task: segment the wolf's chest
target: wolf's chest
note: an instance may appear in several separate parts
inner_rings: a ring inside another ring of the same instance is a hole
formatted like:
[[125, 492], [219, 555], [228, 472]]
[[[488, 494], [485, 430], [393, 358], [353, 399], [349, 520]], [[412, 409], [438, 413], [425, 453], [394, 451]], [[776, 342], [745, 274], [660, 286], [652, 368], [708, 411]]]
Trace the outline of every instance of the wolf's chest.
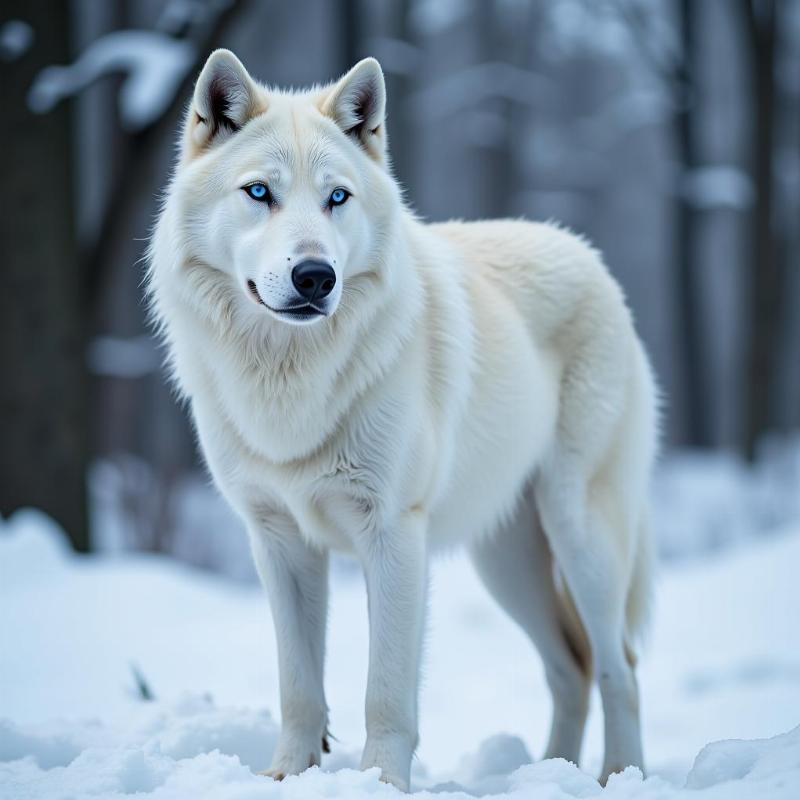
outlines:
[[[352, 410], [339, 421], [334, 432], [314, 451], [297, 459], [277, 459], [271, 456], [271, 430], [267, 437], [247, 434], [242, 421], [231, 418], [229, 411], [210, 395], [193, 398], [192, 406], [204, 452], [214, 478], [231, 504], [247, 520], [256, 508], [274, 510], [290, 517], [305, 537], [321, 547], [342, 550], [351, 550], [353, 536], [384, 524], [403, 494], [398, 484], [403, 471], [400, 467], [408, 451], [408, 441], [414, 437], [395, 416], [398, 410], [394, 402], [385, 410], [380, 402]], [[275, 426], [275, 420], [264, 418], [262, 424]], [[254, 424], [254, 414], [246, 424]]]

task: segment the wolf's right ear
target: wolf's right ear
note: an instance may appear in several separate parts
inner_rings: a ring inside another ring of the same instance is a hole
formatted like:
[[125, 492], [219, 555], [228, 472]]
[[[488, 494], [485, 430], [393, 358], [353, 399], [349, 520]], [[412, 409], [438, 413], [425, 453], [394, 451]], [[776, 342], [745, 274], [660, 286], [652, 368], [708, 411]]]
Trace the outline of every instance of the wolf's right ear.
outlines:
[[197, 154], [208, 146], [223, 140], [238, 131], [250, 119], [265, 110], [265, 105], [256, 85], [238, 58], [229, 50], [217, 49], [210, 55], [198, 78], [187, 125], [185, 148], [192, 151], [190, 155]]

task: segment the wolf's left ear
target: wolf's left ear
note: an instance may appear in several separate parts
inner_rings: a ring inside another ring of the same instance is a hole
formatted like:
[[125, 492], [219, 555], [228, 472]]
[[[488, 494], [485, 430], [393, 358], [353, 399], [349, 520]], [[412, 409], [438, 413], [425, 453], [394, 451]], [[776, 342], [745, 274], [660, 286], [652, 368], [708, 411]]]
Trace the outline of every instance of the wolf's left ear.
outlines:
[[235, 133], [251, 118], [264, 110], [257, 87], [245, 68], [236, 56], [228, 50], [218, 49], [210, 55], [197, 80], [189, 118], [187, 122], [187, 146], [196, 152]]
[[384, 77], [379, 62], [373, 58], [365, 58], [357, 64], [335, 84], [325, 99], [322, 108], [323, 113], [332, 118], [347, 135], [352, 137], [374, 158], [379, 161], [383, 160], [386, 140], [384, 127], [386, 98]]

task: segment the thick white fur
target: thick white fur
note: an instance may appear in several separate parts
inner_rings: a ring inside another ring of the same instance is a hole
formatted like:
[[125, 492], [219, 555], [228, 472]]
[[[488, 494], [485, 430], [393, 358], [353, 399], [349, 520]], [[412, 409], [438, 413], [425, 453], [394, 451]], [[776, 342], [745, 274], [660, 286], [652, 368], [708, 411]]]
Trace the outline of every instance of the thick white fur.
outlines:
[[[203, 70], [185, 127], [182, 151], [152, 242], [149, 287], [177, 385], [190, 406], [204, 455], [218, 488], [246, 522], [259, 571], [270, 597], [279, 650], [283, 730], [269, 774], [279, 778], [319, 763], [329, 721], [323, 679], [328, 551], [333, 548], [353, 552], [364, 567], [369, 598], [370, 644], [363, 767], [379, 766], [384, 779], [406, 789], [417, 736], [417, 689], [429, 553], [441, 545], [466, 544], [486, 585], [539, 648], [554, 696], [553, 726], [546, 754], [578, 761], [591, 675], [599, 682], [605, 718], [606, 750], [602, 776], [642, 760], [633, 644], [643, 624], [649, 595], [651, 550], [646, 497], [656, 446], [656, 400], [653, 378], [623, 296], [597, 252], [576, 236], [553, 225], [511, 221], [425, 225], [408, 212], [386, 163], [383, 82], [378, 63], [368, 58], [333, 86], [291, 94], [256, 85], [231, 53], [217, 50]], [[259, 304], [247, 281], [272, 309], [292, 300], [291, 267], [309, 255], [332, 263], [338, 278], [327, 317], [299, 326]], [[278, 203], [271, 208], [248, 197], [240, 187], [257, 178], [269, 185]], [[347, 203], [330, 211], [324, 204], [336, 185], [353, 192]]]

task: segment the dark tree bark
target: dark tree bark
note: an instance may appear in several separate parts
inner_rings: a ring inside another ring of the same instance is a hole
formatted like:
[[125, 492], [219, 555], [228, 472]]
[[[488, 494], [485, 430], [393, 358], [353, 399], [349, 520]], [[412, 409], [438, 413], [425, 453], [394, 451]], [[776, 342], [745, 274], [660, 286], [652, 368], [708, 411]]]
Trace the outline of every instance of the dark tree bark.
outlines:
[[[82, 253], [84, 284], [93, 329], [103, 329], [99, 311], [108, 292], [112, 262], [137, 233], [136, 219], [142, 205], [158, 194], [167, 178], [161, 156], [165, 142], [174, 140], [198, 73], [210, 52], [222, 43], [230, 25], [250, 6], [248, 0], [234, 0], [217, 13], [207, 15], [188, 28], [169, 32], [193, 42], [197, 56], [196, 62], [188, 71], [164, 115], [147, 128], [133, 134], [119, 130], [114, 149], [114, 163], [100, 167], [112, 171], [111, 186], [94, 241], [89, 242]], [[170, 507], [177, 474], [186, 467], [187, 455], [184, 449], [161, 445], [151, 455], [157, 485], [149, 495], [128, 498], [131, 504], [127, 511], [140, 527], [138, 543], [148, 550], [167, 552], [175, 532]], [[128, 422], [132, 430], [142, 415], [136, 413], [135, 405], [142, 402], [142, 396], [133, 394], [126, 388]], [[99, 411], [107, 411], [108, 397], [99, 394], [99, 383], [96, 378], [91, 399]], [[146, 425], [152, 430], [156, 423], [154, 418], [148, 418]], [[95, 421], [94, 432], [97, 441], [99, 427]], [[124, 4], [120, 9], [120, 17], [124, 19]], [[148, 505], [134, 508], [137, 501]], [[150, 438], [161, 440], [157, 432]], [[121, 419], [125, 422], [126, 416], [122, 411]], [[115, 415], [120, 419], [120, 408]]]
[[702, 328], [702, 278], [697, 257], [701, 219], [689, 191], [689, 178], [701, 162], [698, 137], [698, 93], [699, 89], [696, 40], [698, 5], [690, 0], [679, 0], [677, 7], [681, 57], [664, 75], [674, 99], [675, 110], [672, 123], [678, 166], [674, 231], [675, 251], [675, 292], [677, 344], [683, 371], [683, 396], [681, 400], [684, 409], [686, 442], [695, 447], [710, 447], [713, 441], [709, 412], [711, 402], [705, 337]]
[[[412, 122], [409, 117], [408, 100], [412, 87], [412, 78], [409, 74], [394, 72], [386, 75], [387, 87], [387, 128], [390, 156], [394, 174], [404, 188], [414, 187], [414, 163]], [[391, 7], [389, 36], [410, 45], [412, 36], [410, 21], [411, 0], [393, 0]]]
[[699, 225], [698, 215], [687, 192], [686, 176], [699, 166], [696, 120], [697, 102], [695, 14], [698, 10], [692, 0], [680, 0], [680, 30], [683, 58], [679, 73], [673, 77], [677, 101], [677, 110], [674, 117], [674, 129], [680, 167], [675, 228], [676, 256], [676, 298], [681, 359], [684, 366], [685, 406], [688, 444], [699, 447], [709, 447], [712, 442], [708, 413], [710, 402], [704, 344], [705, 340], [701, 326], [702, 289], [697, 260]]
[[339, 34], [341, 44], [341, 58], [340, 73], [343, 74], [356, 64], [364, 55], [362, 51], [363, 43], [362, 16], [364, 11], [359, 0], [341, 0], [341, 11], [339, 16], [341, 27]]
[[86, 314], [85, 282], [77, 252], [73, 211], [75, 190], [72, 166], [74, 159], [71, 104], [63, 104], [51, 114], [38, 116], [27, 110], [26, 95], [35, 75], [46, 65], [70, 61], [70, 6], [66, 3], [47, 4], [8, 0], [3, 5], [3, 20], [19, 19], [31, 24], [35, 37], [29, 50], [9, 63], [0, 64], [3, 84], [3, 121], [0, 127], [0, 152], [3, 160], [0, 187], [0, 222], [5, 290], [0, 308], [0, 417], [3, 426], [0, 447], [0, 512], [7, 514], [24, 505], [42, 508], [64, 527], [77, 551], [89, 550], [86, 487], [88, 448], [87, 379], [85, 364]]
[[747, 403], [744, 443], [747, 456], [753, 459], [758, 441], [772, 426], [781, 312], [781, 275], [775, 249], [775, 234], [773, 230], [773, 147], [775, 107], [776, 0], [739, 0], [739, 10], [744, 24], [751, 78], [753, 132], [752, 137], [751, 167], [755, 193], [755, 202], [751, 217], [751, 249], [748, 276], [749, 283], [750, 333], [745, 392]]
[[[496, 97], [488, 101], [482, 111], [495, 113], [497, 117], [497, 140], [482, 147], [477, 155], [480, 160], [480, 195], [482, 199], [480, 215], [486, 217], [502, 217], [512, 214], [512, 199], [518, 185], [512, 141], [512, 116], [516, 113], [512, 103], [508, 98]], [[482, 46], [479, 58], [485, 64], [508, 62], [518, 64], [527, 43], [523, 37], [513, 37], [513, 31], [509, 31], [502, 10], [494, 0], [479, 0], [476, 6], [478, 36]]]
[[700, 216], [687, 190], [687, 178], [700, 163], [698, 136], [698, 68], [697, 15], [703, 11], [703, 4], [689, 0], [679, 0], [673, 5], [681, 48], [680, 54], [674, 58], [660, 54], [648, 35], [644, 8], [619, 0], [616, 5], [619, 15], [631, 28], [634, 42], [638, 45], [643, 60], [662, 82], [675, 106], [672, 123], [677, 165], [676, 173], [674, 238], [675, 242], [675, 271], [674, 298], [676, 309], [676, 345], [682, 369], [682, 396], [673, 399], [673, 403], [681, 407], [685, 417], [685, 439], [688, 444], [698, 447], [709, 447], [713, 441], [709, 412], [710, 401], [708, 360], [702, 328], [702, 289], [697, 258]]
[[[47, 114], [37, 115], [28, 111], [26, 94], [38, 72], [48, 65], [70, 63], [70, 3], [44, 4], [5, 0], [2, 20], [19, 19], [29, 23], [36, 34], [31, 48], [15, 61], [0, 64], [4, 88], [4, 113], [0, 133], [3, 175], [0, 185], [0, 233], [7, 289], [0, 304], [0, 413], [3, 427], [0, 443], [0, 513], [7, 514], [26, 504], [44, 509], [66, 529], [76, 550], [85, 551], [91, 547], [87, 519], [86, 477], [89, 459], [89, 380], [85, 362], [87, 340], [111, 255], [125, 237], [131, 237], [130, 220], [137, 205], [163, 183], [155, 156], [163, 137], [175, 129], [182, 101], [196, 77], [196, 69], [188, 73], [170, 111], [152, 127], [132, 137], [122, 137], [115, 150], [112, 184], [111, 199], [103, 214], [97, 239], [79, 254], [75, 236], [74, 213], [75, 194], [72, 104], [64, 102]], [[208, 17], [191, 31], [200, 59], [204, 59], [244, 3], [239, 1]]]

